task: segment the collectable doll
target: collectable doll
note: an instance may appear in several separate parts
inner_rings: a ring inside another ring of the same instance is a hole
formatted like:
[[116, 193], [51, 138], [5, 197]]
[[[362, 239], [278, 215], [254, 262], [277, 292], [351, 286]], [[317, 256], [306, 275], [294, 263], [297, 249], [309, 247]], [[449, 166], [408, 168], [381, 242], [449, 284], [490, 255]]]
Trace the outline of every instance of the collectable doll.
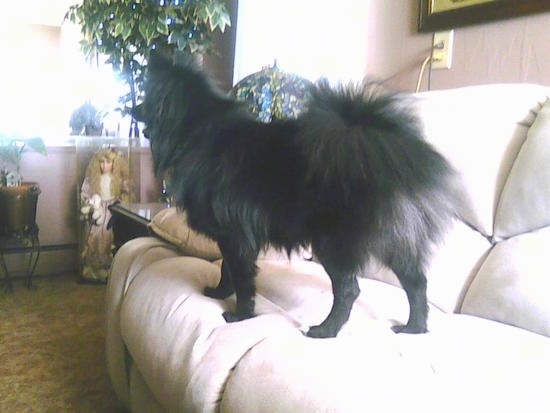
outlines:
[[93, 156], [87, 167], [84, 180], [81, 189], [81, 212], [86, 223], [87, 233], [84, 247], [81, 254], [82, 260], [82, 278], [89, 281], [106, 282], [113, 255], [112, 251], [113, 239], [112, 229], [108, 226], [111, 216], [109, 206], [118, 201], [128, 202], [132, 201], [131, 182], [128, 163], [125, 158], [118, 152], [111, 148], [104, 148], [96, 152]]

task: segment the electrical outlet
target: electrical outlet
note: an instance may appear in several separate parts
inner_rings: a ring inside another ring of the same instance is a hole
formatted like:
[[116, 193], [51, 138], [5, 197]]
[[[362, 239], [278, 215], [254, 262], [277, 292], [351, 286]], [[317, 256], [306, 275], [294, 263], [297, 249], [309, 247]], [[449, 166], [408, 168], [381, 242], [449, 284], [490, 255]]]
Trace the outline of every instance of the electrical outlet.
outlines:
[[433, 47], [431, 69], [450, 69], [452, 64], [452, 53], [454, 32], [452, 29], [451, 31], [439, 32], [434, 33], [433, 38]]

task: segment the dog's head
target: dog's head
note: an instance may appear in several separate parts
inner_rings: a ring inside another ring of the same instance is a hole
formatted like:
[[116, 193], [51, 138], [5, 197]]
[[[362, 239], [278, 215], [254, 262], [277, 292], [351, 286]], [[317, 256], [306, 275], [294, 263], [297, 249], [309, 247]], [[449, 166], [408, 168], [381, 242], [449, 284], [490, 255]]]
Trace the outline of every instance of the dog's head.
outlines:
[[150, 139], [156, 173], [160, 174], [173, 167], [174, 162], [185, 152], [187, 147], [195, 147], [205, 139], [205, 130], [216, 114], [232, 103], [229, 98], [214, 87], [209, 79], [199, 67], [192, 56], [178, 56], [175, 60], [153, 52], [149, 59], [144, 84], [144, 99], [132, 112], [132, 116], [137, 120], [145, 124], [144, 135]]
[[144, 100], [132, 110], [132, 115], [137, 121], [144, 122], [151, 134], [150, 138], [154, 138], [157, 132], [164, 132], [161, 125], [166, 124], [173, 126], [186, 114], [190, 100], [187, 95], [193, 83], [193, 77], [200, 77], [198, 70], [191, 58], [180, 59], [180, 64], [175, 66], [172, 59], [157, 53], [151, 53], [147, 67], [144, 84]]

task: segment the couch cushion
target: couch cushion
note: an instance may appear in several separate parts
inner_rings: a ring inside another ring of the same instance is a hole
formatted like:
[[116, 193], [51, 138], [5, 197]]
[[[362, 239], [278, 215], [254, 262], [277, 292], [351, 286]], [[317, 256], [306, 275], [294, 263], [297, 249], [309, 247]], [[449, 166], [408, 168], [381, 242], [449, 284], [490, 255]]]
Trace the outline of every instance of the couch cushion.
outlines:
[[534, 120], [534, 115], [529, 109], [538, 110], [538, 102], [543, 102], [550, 93], [550, 88], [536, 85], [520, 84], [496, 84], [468, 87], [451, 90], [426, 92], [419, 94], [419, 113], [423, 122], [427, 140], [433, 144], [452, 164], [462, 176], [465, 194], [460, 210], [462, 217], [470, 224], [485, 235], [492, 235], [494, 212], [509, 171], [518, 151], [526, 137], [527, 129]]
[[546, 383], [550, 380], [550, 346], [547, 338], [505, 325], [462, 315], [444, 315], [431, 332], [423, 335], [394, 335], [374, 323], [364, 325], [349, 336], [339, 336], [335, 339], [313, 340], [290, 331], [268, 337], [245, 354], [228, 379], [221, 402], [221, 412], [352, 412], [498, 412], [513, 411], [546, 412], [550, 407]]
[[129, 353], [155, 398], [160, 401], [166, 411], [176, 412], [191, 411], [212, 411], [227, 372], [235, 363], [235, 357], [240, 357], [245, 350], [239, 349], [239, 343], [247, 349], [250, 345], [247, 340], [236, 340], [237, 354], [234, 349], [212, 346], [215, 342], [222, 344], [220, 337], [212, 332], [219, 326], [224, 326], [222, 302], [204, 297], [201, 292], [205, 285], [215, 285], [219, 276], [219, 266], [194, 257], [178, 257], [155, 262], [141, 272], [129, 287], [121, 308], [120, 329]]
[[[290, 264], [280, 261], [259, 261], [259, 274], [256, 279], [257, 291], [261, 298], [257, 311], [273, 312], [270, 306], [264, 308], [263, 300], [274, 306], [287, 317], [293, 320], [300, 329], [305, 331], [312, 325], [320, 324], [329, 313], [333, 302], [332, 286], [329, 277], [321, 265], [313, 262], [301, 261], [295, 261]], [[348, 321], [341, 330], [340, 335], [346, 335], [357, 326], [368, 324], [374, 320], [379, 320], [389, 332], [391, 326], [398, 323], [403, 324], [407, 321], [409, 309], [407, 298], [403, 290], [388, 284], [365, 278], [359, 278], [359, 284], [361, 293], [355, 302]], [[431, 306], [431, 313], [441, 313], [437, 308]]]
[[545, 226], [550, 225], [550, 99], [548, 99], [539, 111], [533, 125], [528, 129], [527, 139], [523, 145], [515, 161], [502, 193], [495, 219], [495, 237], [502, 239]]
[[544, 389], [550, 377], [550, 344], [547, 338], [512, 327], [468, 316], [443, 313], [431, 308], [429, 323], [430, 334], [422, 335], [394, 335], [389, 326], [395, 322], [404, 322], [408, 314], [408, 305], [403, 291], [390, 285], [367, 279], [360, 279], [362, 293], [354, 306], [350, 320], [335, 339], [310, 339], [300, 334], [300, 328], [322, 321], [330, 308], [332, 297], [330, 282], [319, 264], [299, 260], [288, 264], [278, 260], [261, 260], [258, 278], [257, 317], [237, 323], [225, 323], [221, 312], [235, 307], [234, 296], [227, 300], [215, 300], [202, 295], [203, 287], [217, 285], [220, 269], [210, 262], [192, 257], [174, 257], [159, 260], [140, 270], [128, 286], [121, 305], [120, 330], [133, 364], [132, 369], [166, 411], [180, 412], [295, 411], [303, 412], [338, 411], [384, 411], [406, 407], [410, 410], [445, 411], [450, 406], [469, 411], [499, 409], [501, 404], [516, 410], [519, 406], [533, 412], [547, 411], [549, 404]]
[[[219, 267], [207, 261], [193, 257], [175, 257], [154, 262], [140, 272], [128, 287], [120, 312], [120, 329], [129, 354], [151, 391], [167, 411], [191, 411], [216, 412], [227, 379], [241, 358], [252, 348], [269, 337], [295, 335], [302, 336], [300, 331], [310, 325], [320, 323], [327, 315], [333, 302], [330, 281], [320, 265], [312, 262], [300, 261], [289, 264], [279, 260], [259, 262], [260, 270], [257, 281], [256, 317], [237, 323], [226, 323], [221, 313], [235, 307], [235, 295], [226, 300], [215, 300], [202, 295], [203, 287], [216, 285], [219, 279]], [[367, 333], [372, 330], [383, 331], [383, 335], [393, 335], [389, 326], [397, 322], [404, 323], [408, 315], [408, 304], [403, 290], [372, 280], [361, 279], [362, 294], [355, 304], [349, 321], [340, 333], [340, 337]], [[438, 311], [433, 307], [430, 315], [436, 318]]]
[[188, 226], [186, 213], [175, 208], [168, 208], [157, 213], [149, 225], [149, 227], [154, 233], [168, 242], [174, 245], [185, 255], [193, 256], [213, 261], [221, 258], [221, 253], [216, 243], [210, 239], [200, 234], [193, 230]]
[[[158, 236], [167, 242], [177, 247], [180, 252], [184, 255], [197, 257], [212, 261], [220, 260], [222, 255], [216, 242], [202, 235], [189, 227], [185, 211], [181, 211], [176, 208], [168, 208], [157, 213], [149, 225], [149, 228]], [[300, 248], [292, 252], [290, 256], [284, 251], [269, 247], [265, 250], [260, 252], [257, 260], [262, 260], [266, 259], [271, 260], [275, 259], [285, 261], [299, 259], [311, 259], [311, 253], [308, 249]], [[218, 266], [222, 263], [218, 261]]]
[[476, 315], [527, 329], [550, 337], [550, 302], [549, 298], [550, 284], [550, 227], [534, 232], [514, 237], [496, 244], [483, 264], [466, 294], [462, 308], [463, 313]]

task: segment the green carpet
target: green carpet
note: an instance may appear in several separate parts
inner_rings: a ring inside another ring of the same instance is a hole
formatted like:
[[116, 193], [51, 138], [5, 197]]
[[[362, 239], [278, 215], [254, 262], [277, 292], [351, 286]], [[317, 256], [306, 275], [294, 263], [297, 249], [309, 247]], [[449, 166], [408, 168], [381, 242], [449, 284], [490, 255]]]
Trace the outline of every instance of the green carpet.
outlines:
[[75, 276], [60, 276], [34, 280], [35, 288], [27, 291], [22, 282], [15, 281], [13, 293], [0, 292], [0, 412], [125, 412], [110, 386], [105, 363], [105, 332], [104, 325], [105, 285], [77, 284]]

